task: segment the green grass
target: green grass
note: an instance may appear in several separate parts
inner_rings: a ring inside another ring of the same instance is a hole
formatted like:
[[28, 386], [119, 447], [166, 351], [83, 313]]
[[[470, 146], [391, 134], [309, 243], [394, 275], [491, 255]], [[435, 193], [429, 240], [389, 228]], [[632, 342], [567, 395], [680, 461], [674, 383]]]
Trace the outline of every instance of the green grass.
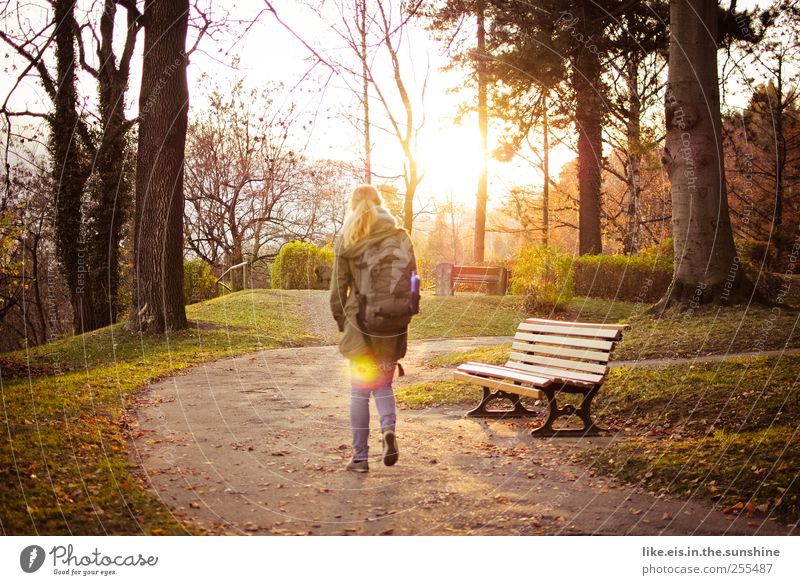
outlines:
[[409, 339], [422, 339], [456, 337], [512, 335], [524, 316], [521, 310], [521, 298], [513, 295], [496, 296], [474, 293], [457, 293], [454, 297], [441, 297], [430, 295], [423, 295], [419, 315], [414, 318], [409, 330]]
[[[576, 299], [574, 303], [586, 303], [580, 318], [589, 321], [626, 322], [632, 325], [612, 354], [612, 358], [617, 361], [662, 358], [678, 358], [774, 350], [800, 347], [800, 314], [785, 309], [756, 307], [704, 308], [688, 314], [669, 310], [660, 319], [650, 315], [637, 314], [631, 303], [613, 303], [596, 299]], [[505, 363], [510, 344], [502, 344], [495, 346], [487, 346], [467, 351], [450, 353], [431, 359], [431, 365], [452, 366], [468, 361], [479, 361], [487, 363]]]
[[634, 432], [638, 437], [582, 453], [581, 458], [596, 470], [642, 486], [648, 490], [666, 492], [685, 497], [703, 497], [737, 510], [743, 506], [746, 513], [775, 516], [794, 523], [800, 519], [800, 426], [800, 389], [796, 383], [800, 374], [800, 355], [780, 357], [735, 359], [691, 365], [680, 365], [652, 368], [614, 369], [599, 395], [596, 414], [604, 423]]
[[527, 314], [522, 310], [522, 297], [517, 295], [493, 296], [477, 293], [462, 292], [450, 297], [439, 297], [431, 295], [423, 295], [420, 315], [414, 318], [410, 330], [410, 339], [424, 339], [444, 337], [490, 336], [513, 335], [520, 322], [527, 317], [536, 317], [566, 320], [576, 320], [618, 322], [629, 317], [634, 311], [642, 308], [633, 303], [613, 302], [583, 297], [577, 297], [570, 301], [564, 311]]
[[604, 449], [596, 449], [583, 452], [579, 456], [584, 462], [597, 471], [640, 486], [652, 492], [669, 493], [686, 498], [703, 498], [711, 500], [732, 512], [741, 512], [761, 518], [765, 516], [778, 518], [790, 523], [800, 521], [800, 479], [797, 474], [800, 460], [800, 438], [796, 424], [774, 426], [758, 431], [736, 433], [716, 432], [712, 436], [689, 439], [656, 441], [639, 439], [618, 443]]
[[692, 312], [681, 313], [671, 309], [659, 318], [643, 314], [630, 320], [632, 326], [614, 352], [614, 360], [628, 360], [667, 357], [688, 357], [717, 354], [749, 352], [781, 349], [785, 347], [800, 347], [800, 327], [797, 327], [800, 314], [794, 310], [753, 306], [748, 308], [738, 307], [705, 307]]
[[684, 436], [704, 436], [719, 430], [730, 432], [746, 432], [759, 430], [788, 421], [800, 421], [800, 389], [796, 384], [800, 371], [800, 355], [789, 355], [781, 357], [728, 359], [723, 361], [692, 364], [680, 364], [658, 367], [614, 368], [600, 391], [596, 413], [609, 423], [622, 427], [636, 426], [641, 430], [660, 435], [678, 433]]
[[2, 381], [2, 419], [8, 439], [0, 443], [0, 528], [3, 534], [179, 534], [187, 532], [164, 505], [157, 501], [135, 472], [127, 454], [131, 431], [127, 413], [136, 391], [149, 382], [203, 362], [267, 348], [305, 344], [315, 339], [305, 332], [297, 299], [279, 291], [243, 291], [186, 308], [192, 328], [163, 335], [131, 335], [118, 325], [28, 350], [5, 354], [0, 362]]
[[505, 344], [492, 345], [480, 347], [468, 350], [452, 352], [432, 358], [427, 362], [431, 365], [448, 367], [455, 366], [470, 361], [480, 362], [490, 364], [503, 364], [508, 360], [508, 356], [511, 346], [510, 342]]
[[425, 382], [395, 387], [395, 394], [398, 402], [411, 409], [420, 409], [444, 405], [463, 404], [471, 404], [476, 405], [482, 392], [478, 386], [455, 381], [447, 381]]

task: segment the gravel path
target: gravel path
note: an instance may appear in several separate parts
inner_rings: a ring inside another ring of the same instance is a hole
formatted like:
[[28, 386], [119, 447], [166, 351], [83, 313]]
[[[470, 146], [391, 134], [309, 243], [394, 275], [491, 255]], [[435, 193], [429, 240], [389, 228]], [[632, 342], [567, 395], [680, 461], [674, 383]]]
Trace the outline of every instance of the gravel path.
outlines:
[[[600, 476], [573, 462], [575, 454], [588, 447], [607, 444], [614, 438], [532, 439], [524, 423], [463, 418], [463, 406], [398, 412], [399, 464], [388, 469], [380, 463], [377, 431], [373, 432], [370, 474], [352, 474], [342, 469], [350, 454], [348, 413], [349, 391], [346, 364], [333, 345], [268, 351], [206, 364], [150, 386], [136, 412], [141, 433], [130, 449], [154, 491], [182, 519], [189, 520], [211, 533], [308, 534], [788, 534], [791, 529], [774, 521], [724, 515], [703, 501], [682, 501], [658, 497]], [[506, 341], [510, 338], [470, 338], [412, 342], [404, 364], [409, 375], [402, 383], [449, 376], [449, 370], [424, 366], [433, 355]], [[310, 311], [310, 324], [323, 340], [335, 340], [326, 307]]]

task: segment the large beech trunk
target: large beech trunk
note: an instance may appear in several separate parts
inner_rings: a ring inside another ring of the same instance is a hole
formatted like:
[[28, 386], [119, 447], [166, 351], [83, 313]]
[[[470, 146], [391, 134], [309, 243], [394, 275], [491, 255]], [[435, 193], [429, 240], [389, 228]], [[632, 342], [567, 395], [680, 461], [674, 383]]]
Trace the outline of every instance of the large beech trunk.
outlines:
[[159, 332], [184, 328], [187, 324], [183, 295], [183, 170], [188, 108], [188, 91], [186, 74], [187, 56], [185, 52], [189, 7], [188, 0], [149, 0], [144, 9], [145, 29], [143, 69], [139, 107], [140, 111], [139, 136], [137, 157], [134, 250], [135, 278], [129, 328], [133, 330]]
[[743, 274], [743, 269], [736, 256], [727, 201], [722, 147], [716, 36], [717, 26], [717, 0], [672, 0], [670, 4], [670, 24], [671, 30], [668, 83], [665, 109], [667, 130], [663, 160], [670, 179], [673, 211], [674, 258], [675, 267], [673, 281], [669, 291], [655, 308], [662, 308], [674, 304], [691, 307], [709, 303], [733, 303], [749, 299], [753, 289]]
[[578, 133], [578, 173], [579, 195], [579, 254], [600, 254], [602, 250], [601, 227], [601, 203], [600, 199], [602, 156], [602, 132], [603, 100], [600, 94], [601, 83], [600, 76], [601, 67], [598, 55], [586, 49], [576, 55], [573, 72], [573, 85], [576, 96], [576, 107], [575, 116]]
[[486, 52], [485, 41], [485, 0], [477, 0], [476, 5], [477, 29], [477, 39], [476, 62], [478, 90], [478, 115], [480, 139], [480, 167], [477, 187], [473, 260], [481, 264], [485, 258], [485, 230], [488, 189], [487, 160], [488, 111], [487, 102], [487, 86], [485, 56]]

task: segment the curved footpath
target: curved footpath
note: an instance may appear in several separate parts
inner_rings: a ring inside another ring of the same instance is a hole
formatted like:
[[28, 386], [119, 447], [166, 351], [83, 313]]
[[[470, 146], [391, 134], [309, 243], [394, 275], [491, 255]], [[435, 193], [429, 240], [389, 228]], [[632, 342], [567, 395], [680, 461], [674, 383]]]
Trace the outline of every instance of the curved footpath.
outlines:
[[[372, 430], [370, 474], [348, 473], [343, 468], [350, 455], [348, 368], [334, 345], [265, 351], [202, 365], [148, 387], [136, 411], [141, 434], [133, 443], [131, 452], [158, 497], [182, 519], [193, 522], [210, 533], [297, 534], [671, 534], [788, 534], [794, 529], [773, 521], [724, 515], [706, 502], [660, 498], [594, 473], [572, 462], [577, 451], [611, 442], [611, 437], [576, 439], [532, 439], [524, 423], [463, 418], [464, 407], [437, 407], [421, 411], [401, 409], [398, 414], [399, 464], [387, 469], [380, 460], [378, 431]], [[404, 362], [408, 376], [401, 384], [448, 377], [450, 368], [430, 368], [423, 364], [433, 355], [508, 341], [508, 337], [414, 341]], [[377, 416], [372, 406], [373, 427]]]

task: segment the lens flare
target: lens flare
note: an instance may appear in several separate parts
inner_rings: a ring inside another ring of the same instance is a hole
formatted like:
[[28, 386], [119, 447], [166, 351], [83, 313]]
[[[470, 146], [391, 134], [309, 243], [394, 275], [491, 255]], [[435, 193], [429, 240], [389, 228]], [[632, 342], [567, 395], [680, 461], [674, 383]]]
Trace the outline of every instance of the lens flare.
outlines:
[[384, 379], [381, 369], [376, 360], [369, 356], [365, 356], [351, 360], [351, 373], [353, 385], [365, 391], [371, 391], [376, 389], [381, 386]]

